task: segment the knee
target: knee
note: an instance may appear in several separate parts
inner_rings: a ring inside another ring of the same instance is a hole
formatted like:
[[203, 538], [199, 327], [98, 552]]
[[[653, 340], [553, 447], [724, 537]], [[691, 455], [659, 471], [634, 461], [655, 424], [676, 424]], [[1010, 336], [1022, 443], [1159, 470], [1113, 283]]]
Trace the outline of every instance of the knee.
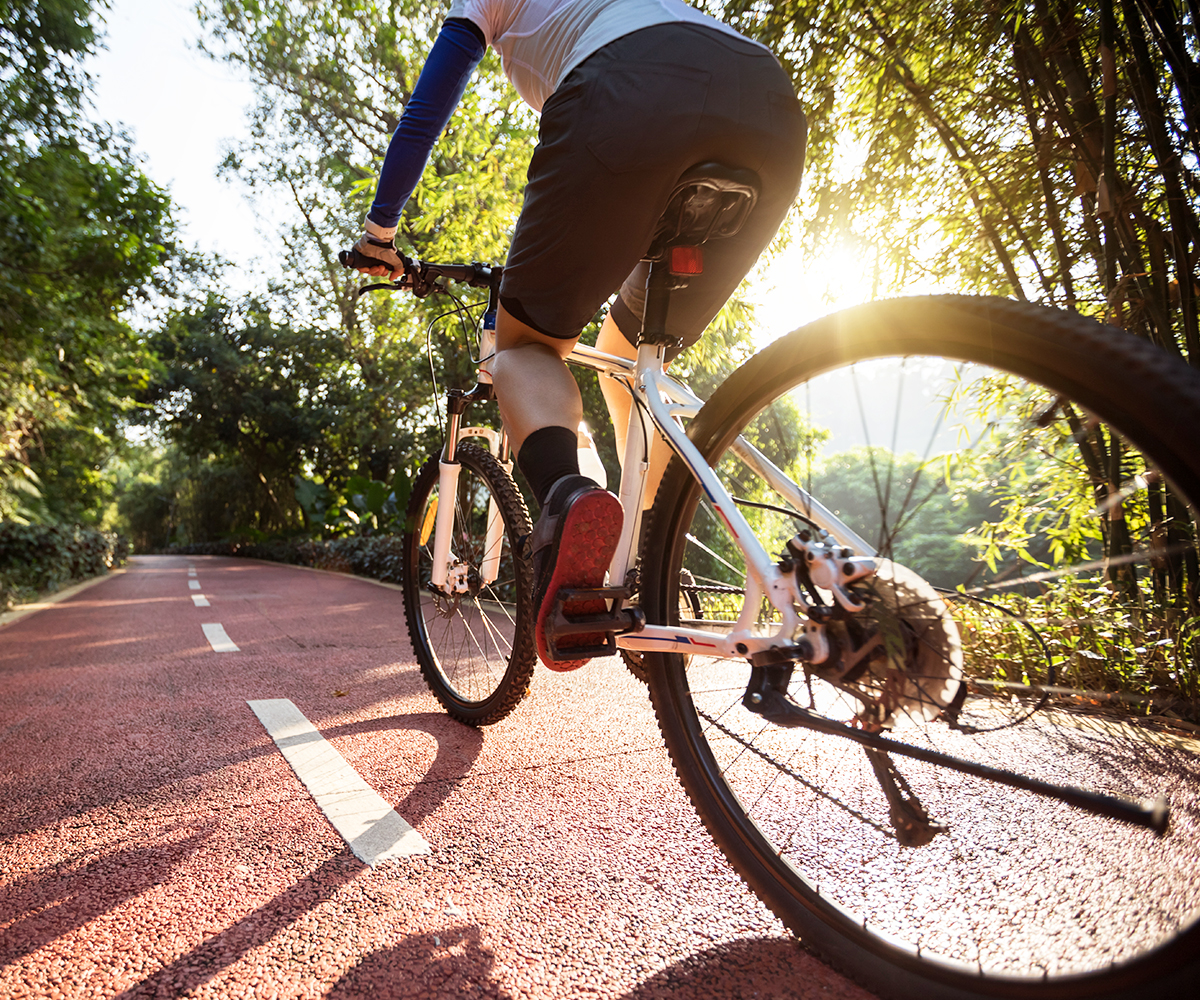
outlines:
[[496, 335], [496, 350], [498, 357], [508, 352], [525, 351], [535, 354], [551, 353], [564, 360], [573, 349], [579, 337], [565, 339], [552, 337], [515, 318], [501, 305], [498, 309]]

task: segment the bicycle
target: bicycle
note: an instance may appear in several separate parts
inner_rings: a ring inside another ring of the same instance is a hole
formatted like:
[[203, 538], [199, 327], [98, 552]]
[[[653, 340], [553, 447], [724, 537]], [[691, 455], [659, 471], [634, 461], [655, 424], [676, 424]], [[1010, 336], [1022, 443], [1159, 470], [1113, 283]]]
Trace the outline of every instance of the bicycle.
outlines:
[[[877, 302], [831, 315], [781, 338], [744, 363], [704, 401], [663, 371], [670, 289], [700, 265], [694, 247], [736, 231], [756, 196], [753, 175], [709, 163], [681, 178], [652, 248], [644, 330], [633, 362], [579, 344], [567, 361], [621, 382], [634, 397], [619, 495], [627, 517], [605, 590], [569, 594], [604, 598], [608, 612], [570, 620], [559, 596], [550, 642], [603, 631], [606, 642], [579, 655], [621, 654], [644, 676], [671, 760], [703, 823], [736, 871], [809, 950], [889, 998], [1200, 996], [1200, 921], [1192, 873], [1200, 857], [1199, 744], [1150, 748], [1130, 726], [1047, 708], [1060, 673], [1104, 649], [1112, 661], [1146, 584], [1135, 567], [1148, 559], [1153, 579], [1195, 556], [1186, 504], [1200, 500], [1200, 378], [1146, 342], [1070, 313], [987, 297], [939, 296]], [[501, 268], [417, 261], [399, 281], [365, 286], [433, 294], [449, 280], [488, 290], [475, 388], [450, 391], [444, 449], [417, 474], [407, 513], [404, 600], [414, 650], [429, 688], [453, 717], [476, 726], [500, 721], [525, 697], [534, 671], [532, 581], [522, 545], [531, 528], [503, 431], [462, 426], [465, 409], [493, 397], [488, 375]], [[674, 453], [651, 513], [653, 531], [639, 530], [650, 434], [664, 436]], [[947, 542], [938, 525], [965, 505], [977, 527]], [[1160, 637], [1131, 655], [1149, 670], [1168, 649]], [[882, 437], [871, 426], [884, 416], [892, 425]]]

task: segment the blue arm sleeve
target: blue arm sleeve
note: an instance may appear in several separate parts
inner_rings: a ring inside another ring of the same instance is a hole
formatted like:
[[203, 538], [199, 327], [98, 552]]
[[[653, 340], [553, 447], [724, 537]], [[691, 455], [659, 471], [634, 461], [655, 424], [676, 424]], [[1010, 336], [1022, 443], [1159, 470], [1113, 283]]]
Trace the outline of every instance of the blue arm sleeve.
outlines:
[[482, 32], [470, 22], [456, 18], [444, 22], [386, 152], [374, 201], [368, 217], [379, 226], [390, 227], [396, 225], [402, 210], [417, 184], [434, 144], [447, 125], [465, 90], [472, 73], [483, 57], [484, 47]]

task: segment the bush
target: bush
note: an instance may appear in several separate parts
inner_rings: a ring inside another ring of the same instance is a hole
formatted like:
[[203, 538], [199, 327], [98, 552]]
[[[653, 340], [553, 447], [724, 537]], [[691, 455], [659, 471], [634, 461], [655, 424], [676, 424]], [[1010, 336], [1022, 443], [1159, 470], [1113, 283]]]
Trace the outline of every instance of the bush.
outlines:
[[102, 574], [112, 567], [124, 563], [129, 543], [115, 534], [76, 526], [19, 524], [0, 520], [0, 608], [6, 608], [13, 603], [32, 599], [40, 592], [58, 590], [72, 582]]
[[392, 583], [400, 583], [402, 570], [401, 537], [392, 535], [376, 535], [364, 537], [348, 537], [329, 540], [289, 539], [274, 539], [266, 541], [235, 541], [202, 543], [170, 547], [163, 551], [170, 554], [241, 556], [354, 574]]

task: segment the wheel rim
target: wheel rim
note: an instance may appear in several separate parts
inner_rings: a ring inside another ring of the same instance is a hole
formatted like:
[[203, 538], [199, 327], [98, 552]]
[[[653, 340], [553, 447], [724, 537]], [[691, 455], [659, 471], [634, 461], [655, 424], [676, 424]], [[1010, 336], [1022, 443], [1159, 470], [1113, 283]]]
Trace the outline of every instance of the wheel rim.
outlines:
[[[666, 659], [675, 691], [703, 767], [740, 844], [748, 842], [799, 898], [846, 934], [902, 963], [915, 955], [996, 983], [1085, 974], [1136, 961], [1193, 924], [1198, 900], [1190, 884], [1200, 851], [1194, 820], [1200, 775], [1195, 744], [1147, 745], [1136, 730], [1087, 717], [1041, 716], [1014, 727], [1039, 700], [1013, 684], [1100, 683], [1092, 653], [1108, 668], [1146, 669], [1168, 656], [1148, 621], [1129, 622], [1097, 579], [1104, 569], [1084, 521], [1090, 487], [1064, 507], [1068, 452], [1079, 453], [1079, 427], [1103, 440], [1082, 407], [1072, 414], [1030, 383], [1015, 397], [1010, 376], [977, 366], [901, 357], [874, 359], [784, 386], [767, 406], [742, 418], [747, 436], [887, 556], [950, 592], [961, 582], [969, 593], [943, 594], [963, 642], [972, 695], [958, 720], [968, 732], [902, 718], [909, 739], [951, 754], [1132, 798], [1163, 791], [1175, 800], [1176, 825], [1166, 839], [916, 762], [899, 765], [929, 811], [951, 828], [923, 848], [898, 845], [886, 802], [863, 750], [831, 736], [771, 727], [741, 707], [746, 665], [700, 657]], [[679, 570], [692, 572], [709, 623], [733, 617], [741, 560], [716, 517], [693, 493], [677, 531], [675, 559], [664, 567], [662, 607], [676, 609]], [[1148, 513], [1162, 484], [1125, 442], [1115, 494], [1136, 554], [1151, 540]], [[1006, 531], [995, 568], [979, 569], [970, 535], [933, 552], [925, 541], [945, 535], [955, 493], [998, 533], [995, 499], [1005, 495]], [[802, 522], [746, 505], [742, 512], [777, 554]], [[743, 463], [728, 451], [716, 468], [735, 497], [783, 506], [778, 496], [757, 495]], [[814, 703], [835, 717], [850, 720], [862, 707], [818, 678]], [[1127, 573], [1154, 596], [1149, 560], [1132, 558]], [[1003, 394], [1025, 402], [1005, 407], [989, 431], [984, 402]], [[1021, 569], [1020, 532], [1029, 534], [1025, 549], [1046, 566]], [[792, 695], [807, 705], [807, 686], [797, 670]], [[1119, 650], [1142, 648], [1138, 664], [1124, 664]], [[1040, 465], [1058, 471], [1041, 479], [1026, 475]], [[1091, 509], [1104, 509], [1091, 488]], [[1055, 541], [1067, 549], [1056, 564]], [[1113, 590], [1132, 585], [1118, 575]]]

